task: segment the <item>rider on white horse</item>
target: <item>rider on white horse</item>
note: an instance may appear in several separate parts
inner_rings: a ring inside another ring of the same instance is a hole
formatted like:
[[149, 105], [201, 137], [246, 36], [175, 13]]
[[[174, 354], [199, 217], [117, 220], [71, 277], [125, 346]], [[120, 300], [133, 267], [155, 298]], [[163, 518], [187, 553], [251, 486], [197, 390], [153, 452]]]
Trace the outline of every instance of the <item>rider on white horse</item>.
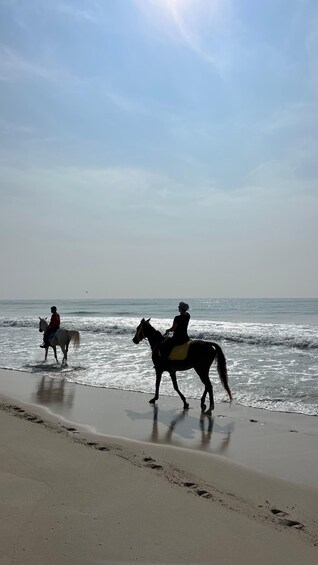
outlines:
[[60, 327], [60, 315], [58, 314], [56, 306], [52, 306], [51, 309], [51, 313], [52, 313], [51, 317], [50, 322], [47, 329], [44, 333], [43, 340], [43, 344], [40, 345], [41, 348], [47, 348], [49, 345], [49, 340]]

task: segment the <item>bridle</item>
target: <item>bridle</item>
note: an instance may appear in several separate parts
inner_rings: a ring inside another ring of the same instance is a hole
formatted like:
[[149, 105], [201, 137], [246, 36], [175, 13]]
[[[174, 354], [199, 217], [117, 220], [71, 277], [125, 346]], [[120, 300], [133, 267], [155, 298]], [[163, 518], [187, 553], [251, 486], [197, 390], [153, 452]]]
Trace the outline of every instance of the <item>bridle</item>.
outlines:
[[134, 340], [135, 339], [139, 341], [135, 341], [135, 343], [138, 343], [144, 339], [148, 339], [147, 338], [143, 329], [144, 324], [147, 324], [150, 320], [151, 318], [147, 319], [149, 320], [142, 320], [136, 332]]
[[137, 334], [136, 336], [139, 342], [144, 339], [146, 339], [146, 337], [143, 330], [143, 324], [142, 322], [137, 330]]

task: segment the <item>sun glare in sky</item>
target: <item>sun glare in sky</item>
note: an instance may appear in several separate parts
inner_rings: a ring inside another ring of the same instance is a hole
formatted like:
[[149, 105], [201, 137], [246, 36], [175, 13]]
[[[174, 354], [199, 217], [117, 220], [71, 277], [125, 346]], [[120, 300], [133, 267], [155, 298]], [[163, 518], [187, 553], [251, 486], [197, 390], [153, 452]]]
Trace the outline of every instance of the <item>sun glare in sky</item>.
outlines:
[[193, 0], [162, 0], [164, 1], [160, 4], [165, 8], [169, 8], [168, 9], [174, 12], [177, 12], [181, 10], [187, 5], [192, 4], [193, 6]]
[[150, 24], [161, 31], [172, 40], [183, 43], [200, 57], [210, 63], [216, 68], [223, 67], [222, 61], [216, 61], [215, 50], [215, 46], [210, 45], [216, 33], [222, 33], [224, 21], [228, 18], [228, 2], [225, 0], [221, 4], [219, 0], [136, 0], [139, 10]]
[[144, 9], [147, 5], [147, 9], [155, 12], [158, 18], [161, 12], [161, 16], [167, 17], [171, 16], [172, 18], [177, 19], [189, 16], [196, 18], [203, 13], [209, 14], [210, 16], [218, 11], [219, 0], [147, 0], [146, 2], [143, 0], [138, 0], [139, 7]]

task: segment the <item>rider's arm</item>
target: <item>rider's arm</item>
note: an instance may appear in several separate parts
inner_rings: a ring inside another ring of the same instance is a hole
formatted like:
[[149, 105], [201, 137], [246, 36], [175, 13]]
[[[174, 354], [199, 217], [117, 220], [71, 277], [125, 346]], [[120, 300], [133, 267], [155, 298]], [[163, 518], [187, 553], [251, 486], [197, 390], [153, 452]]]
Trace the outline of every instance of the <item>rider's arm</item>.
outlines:
[[170, 326], [172, 327], [168, 329], [167, 328], [166, 333], [174, 332], [175, 331], [177, 327], [177, 323], [174, 321], [172, 326]]

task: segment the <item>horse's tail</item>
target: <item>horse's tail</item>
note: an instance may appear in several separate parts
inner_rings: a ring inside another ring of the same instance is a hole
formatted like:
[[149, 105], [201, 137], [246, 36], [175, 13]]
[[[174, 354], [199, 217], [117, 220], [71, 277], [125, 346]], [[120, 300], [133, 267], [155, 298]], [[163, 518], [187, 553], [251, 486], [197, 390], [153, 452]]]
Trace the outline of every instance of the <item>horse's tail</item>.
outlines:
[[216, 349], [216, 353], [217, 369], [220, 379], [224, 388], [228, 394], [230, 399], [231, 402], [232, 400], [232, 395], [228, 382], [228, 377], [226, 360], [223, 352], [221, 348], [217, 343], [211, 342], [209, 343]]
[[73, 330], [69, 330], [68, 332], [70, 341], [73, 343], [73, 347], [77, 350], [80, 346], [80, 335], [78, 331]]

